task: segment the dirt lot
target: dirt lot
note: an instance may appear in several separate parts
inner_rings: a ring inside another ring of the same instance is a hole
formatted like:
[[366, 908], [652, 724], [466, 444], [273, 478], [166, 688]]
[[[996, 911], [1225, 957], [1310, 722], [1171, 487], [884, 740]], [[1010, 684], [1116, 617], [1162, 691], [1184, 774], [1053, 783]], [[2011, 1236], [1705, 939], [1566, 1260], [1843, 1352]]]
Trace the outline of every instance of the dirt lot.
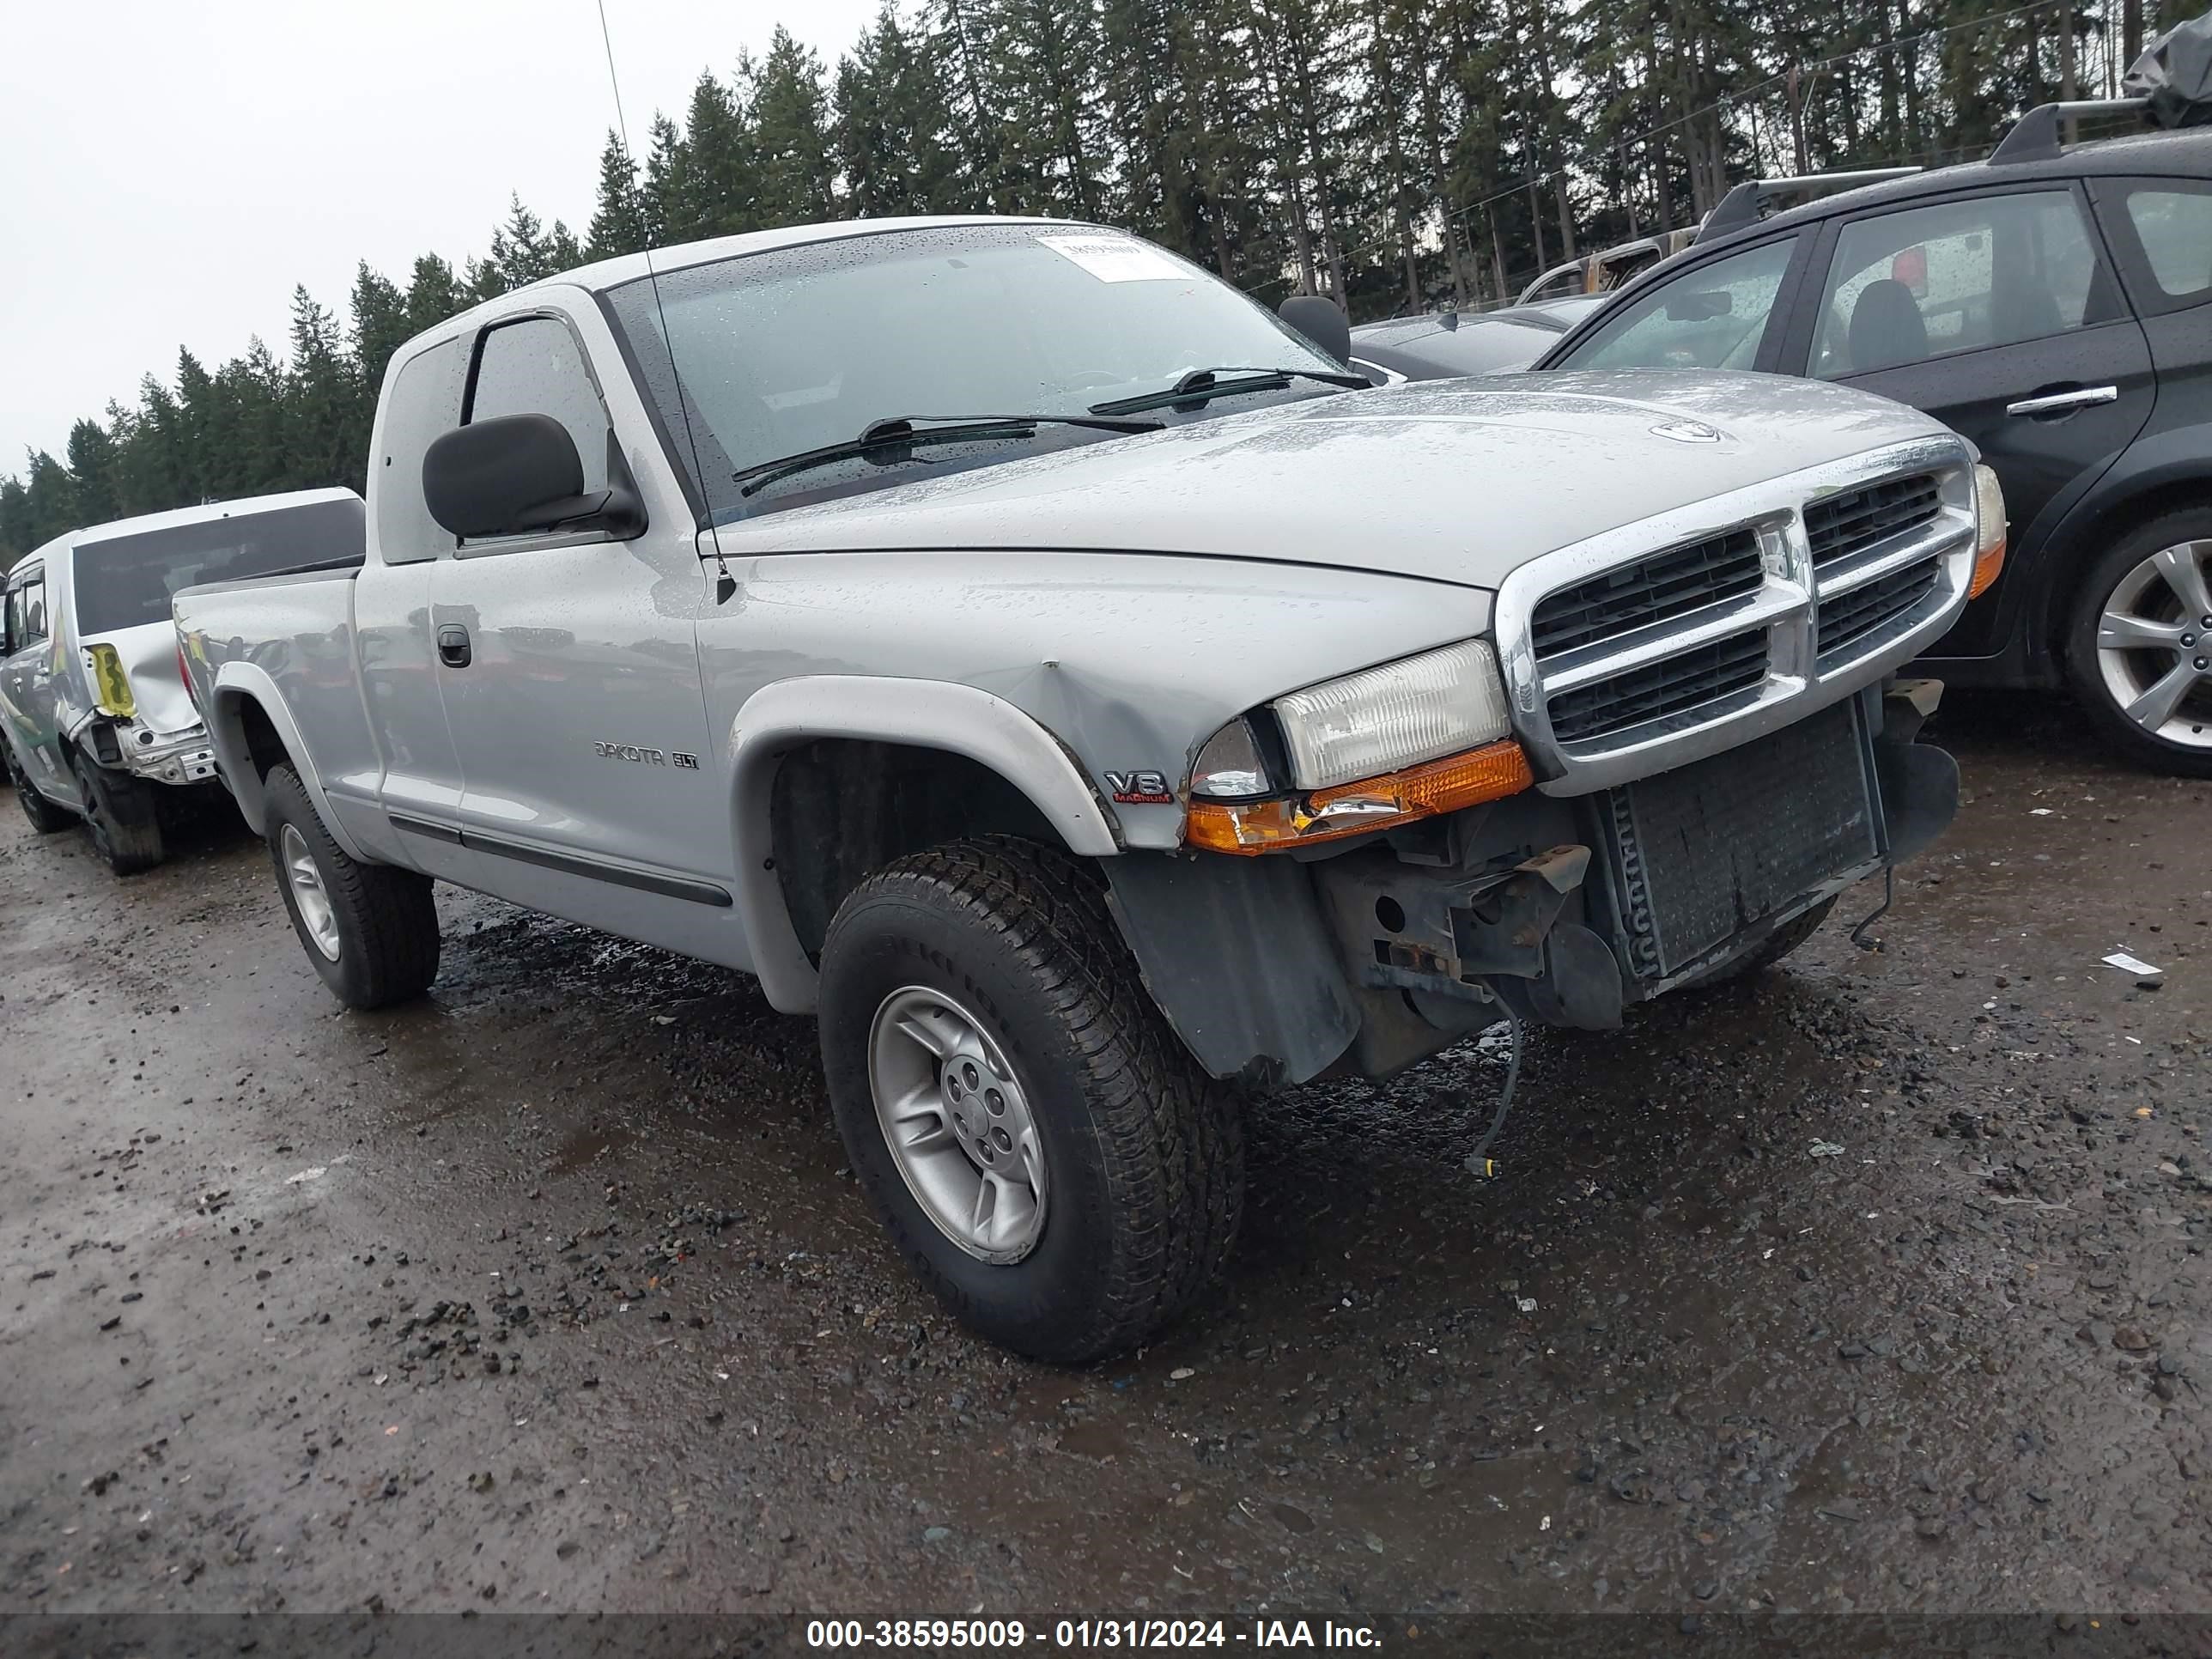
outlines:
[[[448, 891], [445, 966], [431, 1000], [383, 1017], [341, 1015], [300, 956], [259, 845], [216, 821], [168, 866], [124, 885], [94, 863], [81, 836], [0, 828], [0, 1611], [562, 1608], [783, 1612], [1454, 1612], [2044, 1609], [2212, 1613], [2208, 1044], [2212, 1039], [2212, 789], [2104, 764], [2064, 710], [2018, 699], [1954, 703], [1941, 731], [1964, 762], [1971, 800], [1951, 837], [1904, 875], [1872, 954], [1845, 936], [1880, 893], [1864, 889], [1790, 966], [1750, 985], [1659, 1004], [1612, 1036], [1540, 1036], [1491, 1182], [1459, 1168], [1499, 1082], [1495, 1053], [1463, 1048], [1387, 1085], [1307, 1087], [1256, 1115], [1252, 1213], [1227, 1282], [1159, 1348], [1091, 1373], [1038, 1369], [966, 1339], [915, 1291], [842, 1169], [807, 1024], [775, 1015], [741, 978]], [[2097, 962], [2118, 948], [2166, 967], [2155, 990]]]

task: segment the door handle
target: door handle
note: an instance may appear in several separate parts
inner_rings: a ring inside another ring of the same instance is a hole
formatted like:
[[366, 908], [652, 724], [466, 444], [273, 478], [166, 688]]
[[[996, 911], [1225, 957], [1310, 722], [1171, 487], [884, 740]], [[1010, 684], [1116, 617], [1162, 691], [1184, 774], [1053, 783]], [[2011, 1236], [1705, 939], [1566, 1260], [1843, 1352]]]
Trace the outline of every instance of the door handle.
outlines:
[[2117, 401], [2119, 395], [2117, 386], [2107, 385], [2039, 395], [2008, 404], [2005, 411], [2008, 416], [2034, 417], [2063, 413], [2082, 408], [2110, 404]]
[[459, 624], [449, 623], [439, 627], [436, 637], [440, 661], [449, 666], [459, 668], [469, 665], [472, 659], [472, 648], [468, 630]]

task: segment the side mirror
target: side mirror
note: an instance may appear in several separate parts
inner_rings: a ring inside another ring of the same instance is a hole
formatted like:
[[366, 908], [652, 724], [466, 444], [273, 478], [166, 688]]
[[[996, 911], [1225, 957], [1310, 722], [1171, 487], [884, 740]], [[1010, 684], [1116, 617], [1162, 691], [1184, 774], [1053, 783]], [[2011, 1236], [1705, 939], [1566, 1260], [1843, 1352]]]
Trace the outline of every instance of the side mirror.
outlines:
[[447, 431], [431, 443], [424, 454], [422, 479], [427, 508], [441, 526], [465, 539], [569, 529], [602, 529], [622, 539], [640, 533], [646, 526], [642, 505], [632, 490], [617, 488], [585, 494], [581, 464], [574, 440], [559, 421], [544, 414], [522, 414], [489, 419]]
[[1731, 314], [1733, 307], [1733, 295], [1725, 289], [1681, 293], [1668, 299], [1663, 309], [1668, 320], [1687, 322], [1711, 320]]
[[1321, 295], [1294, 295], [1283, 301], [1278, 311], [1282, 320], [1338, 363], [1348, 363], [1352, 356], [1350, 324], [1346, 313], [1334, 301]]

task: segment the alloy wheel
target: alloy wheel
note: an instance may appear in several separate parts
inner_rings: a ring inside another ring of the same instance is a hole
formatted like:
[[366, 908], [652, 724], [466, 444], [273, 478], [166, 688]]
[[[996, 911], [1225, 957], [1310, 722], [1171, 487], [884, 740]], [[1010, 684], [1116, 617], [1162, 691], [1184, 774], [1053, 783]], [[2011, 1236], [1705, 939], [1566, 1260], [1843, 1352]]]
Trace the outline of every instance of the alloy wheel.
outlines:
[[2212, 540], [2197, 540], [2166, 547], [2142, 560], [2123, 576], [2105, 601], [2097, 629], [2097, 667], [2103, 687], [2115, 706], [2152, 738], [2185, 747], [2212, 748]]
[[1022, 1085], [976, 1017], [953, 998], [933, 988], [910, 985], [891, 993], [877, 1009], [869, 1036], [869, 1073], [879, 1127], [902, 1180], [931, 1222], [961, 1249], [985, 1261], [1010, 1264], [1030, 1253], [1042, 1234], [1049, 1194], [1045, 1151]]
[[281, 827], [280, 855], [285, 875], [303, 927], [315, 946], [327, 960], [335, 963], [340, 958], [341, 941], [334, 908], [313, 854], [300, 830], [289, 823]]

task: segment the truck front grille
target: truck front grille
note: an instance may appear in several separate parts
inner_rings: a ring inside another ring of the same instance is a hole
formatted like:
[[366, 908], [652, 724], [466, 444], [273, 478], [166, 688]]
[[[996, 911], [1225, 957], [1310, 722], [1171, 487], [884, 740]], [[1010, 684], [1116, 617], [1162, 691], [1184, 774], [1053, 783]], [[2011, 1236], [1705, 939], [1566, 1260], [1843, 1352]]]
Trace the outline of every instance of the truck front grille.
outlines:
[[1815, 571], [1934, 519], [1941, 507], [1939, 482], [1933, 474], [1918, 474], [1834, 495], [1808, 504], [1802, 515]]
[[1765, 676], [1768, 661], [1766, 634], [1762, 629], [1735, 635], [1667, 658], [1663, 660], [1555, 697], [1549, 705], [1554, 736], [1562, 742], [1574, 743], [1696, 708], [1723, 697], [1757, 686]]
[[1501, 583], [1494, 607], [1501, 663], [1515, 710], [1514, 726], [1547, 792], [1586, 795], [1725, 752], [1814, 714], [1931, 645], [1963, 598], [1974, 558], [1972, 453], [1952, 434], [1916, 437], [1742, 487], [1696, 505], [1627, 523], [1521, 565]]
[[1533, 643], [1538, 660], [1555, 658], [1644, 626], [1668, 621], [1711, 604], [1752, 592], [1759, 586], [1763, 570], [1756, 532], [1746, 526], [1672, 550], [1618, 569], [1607, 571], [1551, 594], [1538, 605], [1533, 617]]

